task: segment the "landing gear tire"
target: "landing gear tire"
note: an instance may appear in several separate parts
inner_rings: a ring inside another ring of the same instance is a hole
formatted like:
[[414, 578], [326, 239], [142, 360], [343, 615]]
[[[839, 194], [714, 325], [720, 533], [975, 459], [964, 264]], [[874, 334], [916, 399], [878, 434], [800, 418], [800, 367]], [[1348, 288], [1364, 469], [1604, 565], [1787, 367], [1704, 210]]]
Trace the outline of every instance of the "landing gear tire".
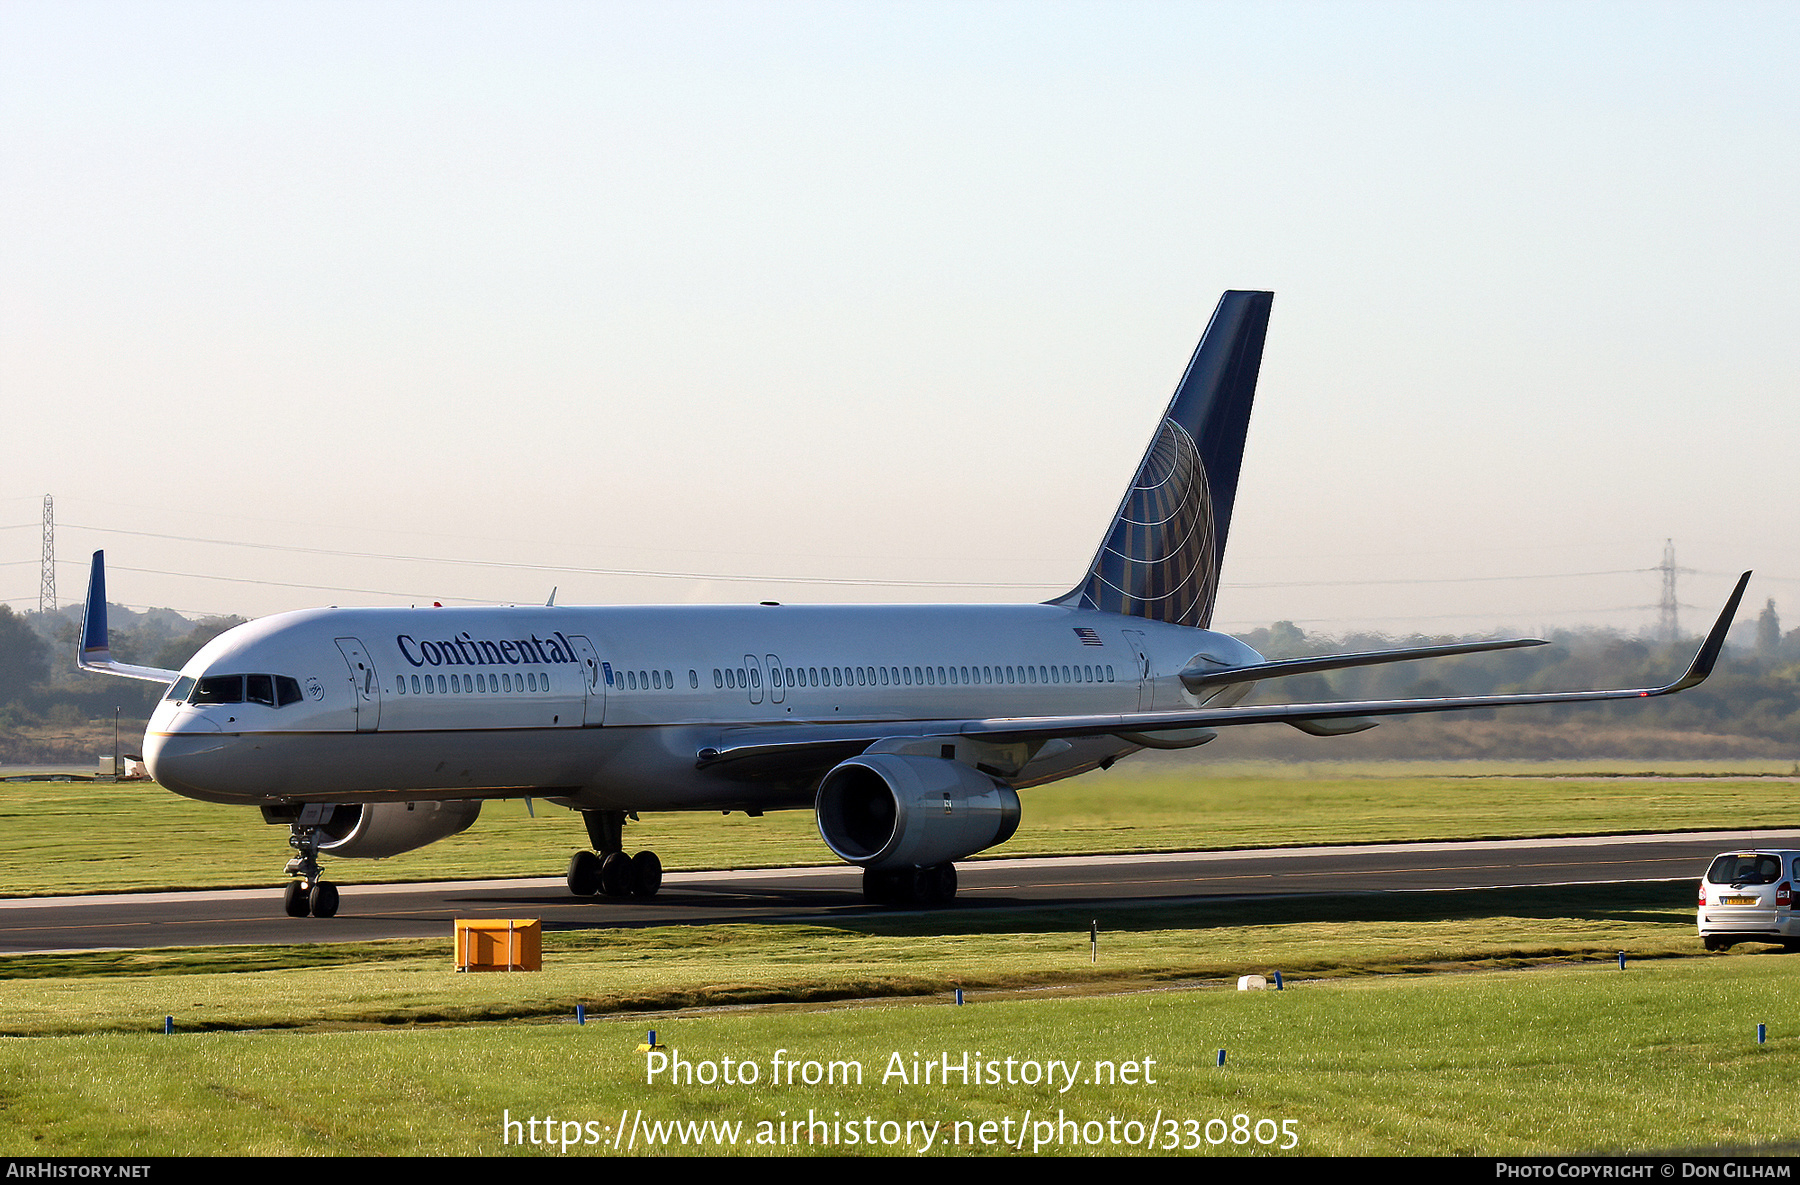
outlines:
[[655, 896], [659, 890], [662, 882], [662, 867], [659, 859], [653, 851], [645, 850], [630, 859], [630, 887], [632, 895], [647, 899]]
[[330, 918], [335, 916], [339, 903], [339, 893], [335, 886], [328, 882], [321, 881], [314, 884], [309, 895], [309, 905], [312, 916], [316, 918]]
[[600, 857], [590, 851], [577, 851], [572, 857], [568, 865], [567, 882], [570, 893], [579, 897], [592, 896], [600, 890], [602, 862]]
[[622, 897], [630, 894], [632, 886], [631, 870], [632, 866], [631, 859], [620, 850], [606, 853], [600, 862], [599, 876], [600, 890], [604, 895], [611, 897]]
[[866, 869], [864, 876], [864, 896], [870, 904], [889, 906], [935, 906], [947, 904], [954, 899], [957, 889], [957, 878], [954, 864], [946, 862], [936, 865], [895, 869]]
[[309, 804], [298, 820], [290, 824], [289, 845], [296, 853], [284, 870], [287, 875], [297, 878], [288, 883], [283, 892], [283, 907], [288, 916], [326, 918], [334, 917], [339, 907], [339, 893], [335, 886], [320, 879], [319, 850], [321, 834], [320, 823], [332, 807]]

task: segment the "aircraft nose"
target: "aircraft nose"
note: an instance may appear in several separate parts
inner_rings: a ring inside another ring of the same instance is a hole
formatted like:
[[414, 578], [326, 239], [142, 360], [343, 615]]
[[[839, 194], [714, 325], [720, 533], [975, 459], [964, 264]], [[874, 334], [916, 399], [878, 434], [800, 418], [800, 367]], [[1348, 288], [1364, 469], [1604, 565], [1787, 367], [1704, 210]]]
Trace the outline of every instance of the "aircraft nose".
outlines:
[[183, 722], [180, 730], [151, 733], [145, 737], [144, 756], [147, 770], [157, 783], [174, 792], [199, 799], [217, 799], [226, 765], [225, 754], [238, 738], [226, 736], [212, 722], [197, 718]]

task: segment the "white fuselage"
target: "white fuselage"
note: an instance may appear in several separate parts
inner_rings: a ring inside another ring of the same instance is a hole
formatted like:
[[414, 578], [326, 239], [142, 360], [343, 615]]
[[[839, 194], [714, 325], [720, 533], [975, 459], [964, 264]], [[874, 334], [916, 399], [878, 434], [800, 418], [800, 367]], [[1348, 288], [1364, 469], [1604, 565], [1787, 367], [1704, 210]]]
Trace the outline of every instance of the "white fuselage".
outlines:
[[[698, 753], [763, 737], [872, 739], [932, 735], [937, 721], [1176, 710], [1200, 706], [1175, 676], [1202, 654], [1220, 667], [1255, 663], [1255, 652], [1226, 635], [1114, 614], [1056, 606], [756, 606], [324, 609], [277, 615], [230, 630], [199, 651], [153, 714], [145, 739], [145, 760], [158, 783], [192, 798], [247, 804], [537, 796], [586, 809], [768, 809], [808, 806], [821, 767], [708, 768]], [[1137, 746], [1110, 735], [1051, 747], [1009, 779], [1018, 786], [1082, 773]], [[203, 702], [238, 675], [282, 677], [301, 688], [298, 702], [256, 702], [261, 681], [236, 702]], [[1237, 685], [1209, 702], [1225, 703], [1249, 690]]]

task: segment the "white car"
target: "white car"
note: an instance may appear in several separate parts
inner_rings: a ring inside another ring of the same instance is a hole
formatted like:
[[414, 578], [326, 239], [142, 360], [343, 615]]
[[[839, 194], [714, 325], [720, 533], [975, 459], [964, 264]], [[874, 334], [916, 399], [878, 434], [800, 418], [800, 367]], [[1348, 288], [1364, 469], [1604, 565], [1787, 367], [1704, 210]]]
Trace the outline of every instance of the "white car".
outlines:
[[1793, 886], [1800, 881], [1800, 850], [1752, 850], [1719, 854], [1711, 863], [1699, 885], [1697, 929], [1707, 950], [1725, 950], [1736, 942], [1749, 941], [1780, 944], [1790, 951], [1800, 950], [1800, 911], [1795, 911]]

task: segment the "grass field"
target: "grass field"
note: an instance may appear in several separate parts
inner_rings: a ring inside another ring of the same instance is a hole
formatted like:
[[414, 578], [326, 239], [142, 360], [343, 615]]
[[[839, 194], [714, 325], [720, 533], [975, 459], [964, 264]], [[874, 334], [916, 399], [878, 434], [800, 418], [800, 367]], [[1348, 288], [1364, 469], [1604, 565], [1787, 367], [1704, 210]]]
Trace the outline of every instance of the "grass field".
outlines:
[[[1792, 1121], [1776, 1100], [1800, 1067], [1791, 959], [1742, 953], [1712, 958], [1558, 961], [1529, 970], [1323, 978], [1294, 973], [1285, 992], [1239, 993], [1220, 983], [1069, 982], [1069, 994], [972, 988], [962, 1009], [944, 992], [906, 1002], [594, 1017], [587, 1025], [510, 1020], [416, 1023], [421, 1000], [497, 1001], [540, 989], [540, 976], [455, 977], [445, 969], [357, 963], [288, 981], [268, 971], [142, 980], [248, 1009], [286, 992], [292, 1016], [341, 998], [324, 987], [354, 977], [361, 1000], [406, 990], [414, 1002], [384, 1001], [390, 1023], [248, 1031], [113, 1033], [0, 1040], [0, 1155], [566, 1154], [543, 1139], [575, 1141], [565, 1152], [868, 1153], [843, 1134], [849, 1121], [881, 1151], [918, 1153], [932, 1123], [933, 1153], [1079, 1154], [1135, 1151], [1153, 1131], [1155, 1150], [1172, 1154], [1561, 1154], [1641, 1151], [1796, 1152]], [[719, 959], [728, 978], [744, 971], [729, 949], [789, 957], [770, 979], [852, 957], [885, 967], [912, 959], [926, 978], [971, 969], [944, 935], [899, 953], [890, 937], [806, 933], [670, 935], [670, 976], [691, 977]], [[1239, 944], [1369, 958], [1403, 922], [1340, 933], [1333, 948], [1279, 924], [1214, 934], [1221, 954]], [[646, 978], [625, 952], [559, 952], [589, 989]], [[649, 1025], [693, 1067], [694, 1081], [647, 1080], [650, 1063], [634, 1049]], [[995, 1066], [992, 1081], [919, 1083], [924, 1063], [963, 1062]], [[861, 1067], [862, 1084], [813, 1082], [833, 1062]], [[1457, 933], [1510, 927], [1503, 917], [1491, 927], [1434, 923], [1449, 955]], [[757, 1083], [720, 1082], [727, 1059], [756, 1066]], [[818, 1144], [781, 1126], [810, 1116], [839, 1125], [812, 1129]], [[1176, 932], [1144, 932], [1139, 962]], [[94, 998], [94, 983], [36, 980]], [[1065, 932], [1057, 943], [1066, 963], [1084, 958]], [[124, 996], [146, 1012], [156, 987]], [[778, 1061], [793, 1065], [794, 1081], [772, 1083]], [[1769, 1025], [1769, 1044], [1756, 1045], [1756, 1024]]]
[[[0, 958], [0, 1155], [535, 1154], [620, 1152], [918, 1153], [1002, 1152], [1223, 1154], [1551, 1154], [1634, 1151], [1800, 1152], [1793, 1125], [1759, 1085], [1792, 1082], [1800, 1039], [1792, 980], [1800, 960], [1751, 948], [1703, 957], [1693, 933], [1690, 884], [1347, 896], [1177, 906], [869, 915], [838, 925], [676, 927], [547, 934], [541, 974], [454, 975], [447, 941], [101, 953]], [[1557, 769], [1203, 767], [1157, 762], [1026, 793], [1026, 822], [1006, 854], [1781, 825], [1792, 782], [1739, 769]], [[12, 894], [175, 884], [270, 884], [284, 854], [280, 833], [248, 812], [187, 802], [151, 787], [36, 783], [0, 789], [0, 890]], [[540, 803], [536, 820], [516, 804], [494, 804], [471, 833], [393, 862], [340, 862], [333, 875], [358, 881], [556, 871], [583, 834], [577, 818]], [[765, 817], [649, 816], [627, 834], [678, 868], [822, 860], [807, 814]], [[652, 1025], [692, 1063], [756, 1065], [758, 1083], [647, 1083], [637, 1043]], [[921, 1085], [883, 1072], [967, 1053], [979, 1062], [1075, 1077], [1063, 1091], [1032, 1081]], [[861, 1066], [862, 1085], [807, 1084], [805, 1062]], [[1238, 994], [1237, 975], [1280, 971], [1290, 991]], [[1131, 1081], [1094, 1082], [1095, 1063], [1132, 1064]], [[799, 1064], [795, 1084], [770, 1084], [778, 1056]], [[1090, 963], [1087, 922], [1100, 920], [1100, 958]], [[807, 1116], [836, 1125], [792, 1131]]]

